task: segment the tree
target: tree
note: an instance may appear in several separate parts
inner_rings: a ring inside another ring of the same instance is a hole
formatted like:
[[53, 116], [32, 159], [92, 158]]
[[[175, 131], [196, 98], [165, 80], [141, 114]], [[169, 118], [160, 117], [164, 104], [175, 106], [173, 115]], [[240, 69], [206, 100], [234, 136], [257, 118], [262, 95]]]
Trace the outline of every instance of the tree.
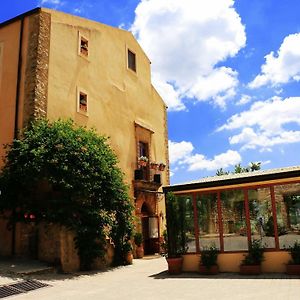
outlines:
[[95, 258], [104, 256], [105, 237], [111, 237], [114, 243], [116, 260], [121, 261], [123, 247], [131, 237], [133, 225], [132, 216], [133, 207], [127, 192], [127, 187], [123, 182], [123, 174], [117, 166], [117, 158], [107, 143], [107, 138], [96, 134], [95, 130], [88, 129], [76, 126], [72, 120], [65, 121], [59, 120], [52, 123], [47, 120], [40, 120], [34, 122], [21, 133], [21, 137], [8, 146], [5, 164], [0, 176], [0, 186], [2, 192], [0, 198], [0, 210], [10, 210], [18, 212], [11, 215], [11, 222], [26, 222], [25, 216], [29, 214], [34, 216], [36, 222], [57, 223], [65, 226], [76, 233], [75, 242], [80, 259], [82, 269], [88, 269]]
[[[234, 171], [232, 172], [230, 173], [234, 174], [240, 173], [251, 172], [262, 169], [261, 168], [261, 162], [251, 162], [248, 167], [242, 167], [240, 163], [235, 165], [234, 167]], [[229, 173], [231, 172], [223, 170], [223, 168], [221, 168], [217, 170], [216, 175], [218, 176], [227, 175], [231, 174]]]

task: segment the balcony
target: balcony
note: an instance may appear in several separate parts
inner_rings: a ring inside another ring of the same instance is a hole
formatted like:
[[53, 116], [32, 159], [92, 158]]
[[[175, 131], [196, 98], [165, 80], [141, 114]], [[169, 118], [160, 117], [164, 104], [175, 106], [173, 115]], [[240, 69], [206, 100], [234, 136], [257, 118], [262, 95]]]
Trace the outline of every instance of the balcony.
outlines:
[[143, 168], [136, 169], [134, 172], [134, 188], [137, 190], [145, 189], [146, 190], [153, 191], [157, 191], [160, 186], [162, 185], [161, 178], [161, 174], [152, 174], [151, 170], [147, 167], [141, 167]]

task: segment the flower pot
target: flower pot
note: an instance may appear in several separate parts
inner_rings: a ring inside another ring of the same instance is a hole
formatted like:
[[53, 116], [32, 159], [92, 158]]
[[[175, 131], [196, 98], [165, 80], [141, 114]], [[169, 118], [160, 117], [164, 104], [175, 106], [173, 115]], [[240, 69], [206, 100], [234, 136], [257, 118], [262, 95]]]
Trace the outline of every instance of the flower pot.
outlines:
[[240, 268], [240, 274], [245, 275], [257, 275], [261, 274], [261, 265], [241, 265]]
[[287, 264], [286, 269], [286, 274], [291, 275], [300, 275], [300, 265], [291, 264]]
[[157, 170], [158, 168], [158, 164], [154, 163], [150, 163], [150, 168], [154, 170]]
[[142, 160], [137, 163], [142, 167], [143, 167], [147, 166], [147, 162], [146, 161], [142, 161]]
[[182, 272], [182, 268], [183, 258], [181, 257], [177, 257], [179, 258], [166, 258], [168, 265], [168, 270], [169, 274], [180, 274]]
[[164, 164], [160, 164], [158, 168], [159, 168], [160, 171], [164, 171], [166, 166]]
[[220, 272], [219, 271], [218, 265], [213, 265], [208, 267], [203, 265], [199, 265], [199, 273], [201, 274], [212, 275], [216, 275]]
[[144, 249], [142, 245], [141, 246], [137, 246], [136, 249], [136, 258], [143, 258], [144, 254]]
[[125, 255], [125, 260], [126, 264], [132, 264], [133, 262], [133, 255], [131, 251], [129, 253], [128, 251]]

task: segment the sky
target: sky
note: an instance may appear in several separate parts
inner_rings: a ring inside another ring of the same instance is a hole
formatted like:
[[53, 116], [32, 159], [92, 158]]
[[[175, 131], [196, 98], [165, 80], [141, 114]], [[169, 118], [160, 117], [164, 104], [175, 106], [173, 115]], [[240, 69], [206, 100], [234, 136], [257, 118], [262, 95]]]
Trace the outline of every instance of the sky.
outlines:
[[168, 106], [169, 151], [170, 155], [171, 183], [182, 183], [208, 176], [214, 175], [219, 167], [232, 172], [236, 163], [246, 167], [250, 162], [261, 162], [264, 169], [299, 165], [300, 139], [300, 0], [122, 0], [25, 0], [1, 0], [0, 13], [0, 23], [37, 6], [52, 8], [132, 31], [152, 62], [152, 82]]

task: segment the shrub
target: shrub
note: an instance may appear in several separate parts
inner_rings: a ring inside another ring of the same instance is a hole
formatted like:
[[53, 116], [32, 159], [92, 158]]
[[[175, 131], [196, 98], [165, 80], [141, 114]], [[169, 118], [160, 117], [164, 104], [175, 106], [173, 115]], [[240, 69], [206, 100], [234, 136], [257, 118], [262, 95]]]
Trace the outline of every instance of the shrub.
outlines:
[[[58, 223], [76, 232], [75, 242], [83, 269], [89, 268], [95, 258], [104, 256], [105, 237], [111, 237], [115, 247], [115, 257], [121, 263], [123, 245], [130, 239], [132, 231], [132, 213], [133, 207], [127, 193], [127, 187], [123, 182], [123, 174], [117, 166], [117, 158], [107, 143], [107, 138], [99, 135], [93, 130], [77, 126], [71, 120], [65, 121], [59, 120], [52, 123], [47, 120], [39, 120], [34, 122], [21, 133], [21, 137], [7, 147], [6, 163], [0, 175], [1, 194], [0, 201], [0, 210], [17, 210], [18, 214], [11, 214], [11, 222], [24, 221], [24, 215], [29, 213], [35, 215], [35, 222]], [[46, 191], [40, 187], [47, 185]]]

